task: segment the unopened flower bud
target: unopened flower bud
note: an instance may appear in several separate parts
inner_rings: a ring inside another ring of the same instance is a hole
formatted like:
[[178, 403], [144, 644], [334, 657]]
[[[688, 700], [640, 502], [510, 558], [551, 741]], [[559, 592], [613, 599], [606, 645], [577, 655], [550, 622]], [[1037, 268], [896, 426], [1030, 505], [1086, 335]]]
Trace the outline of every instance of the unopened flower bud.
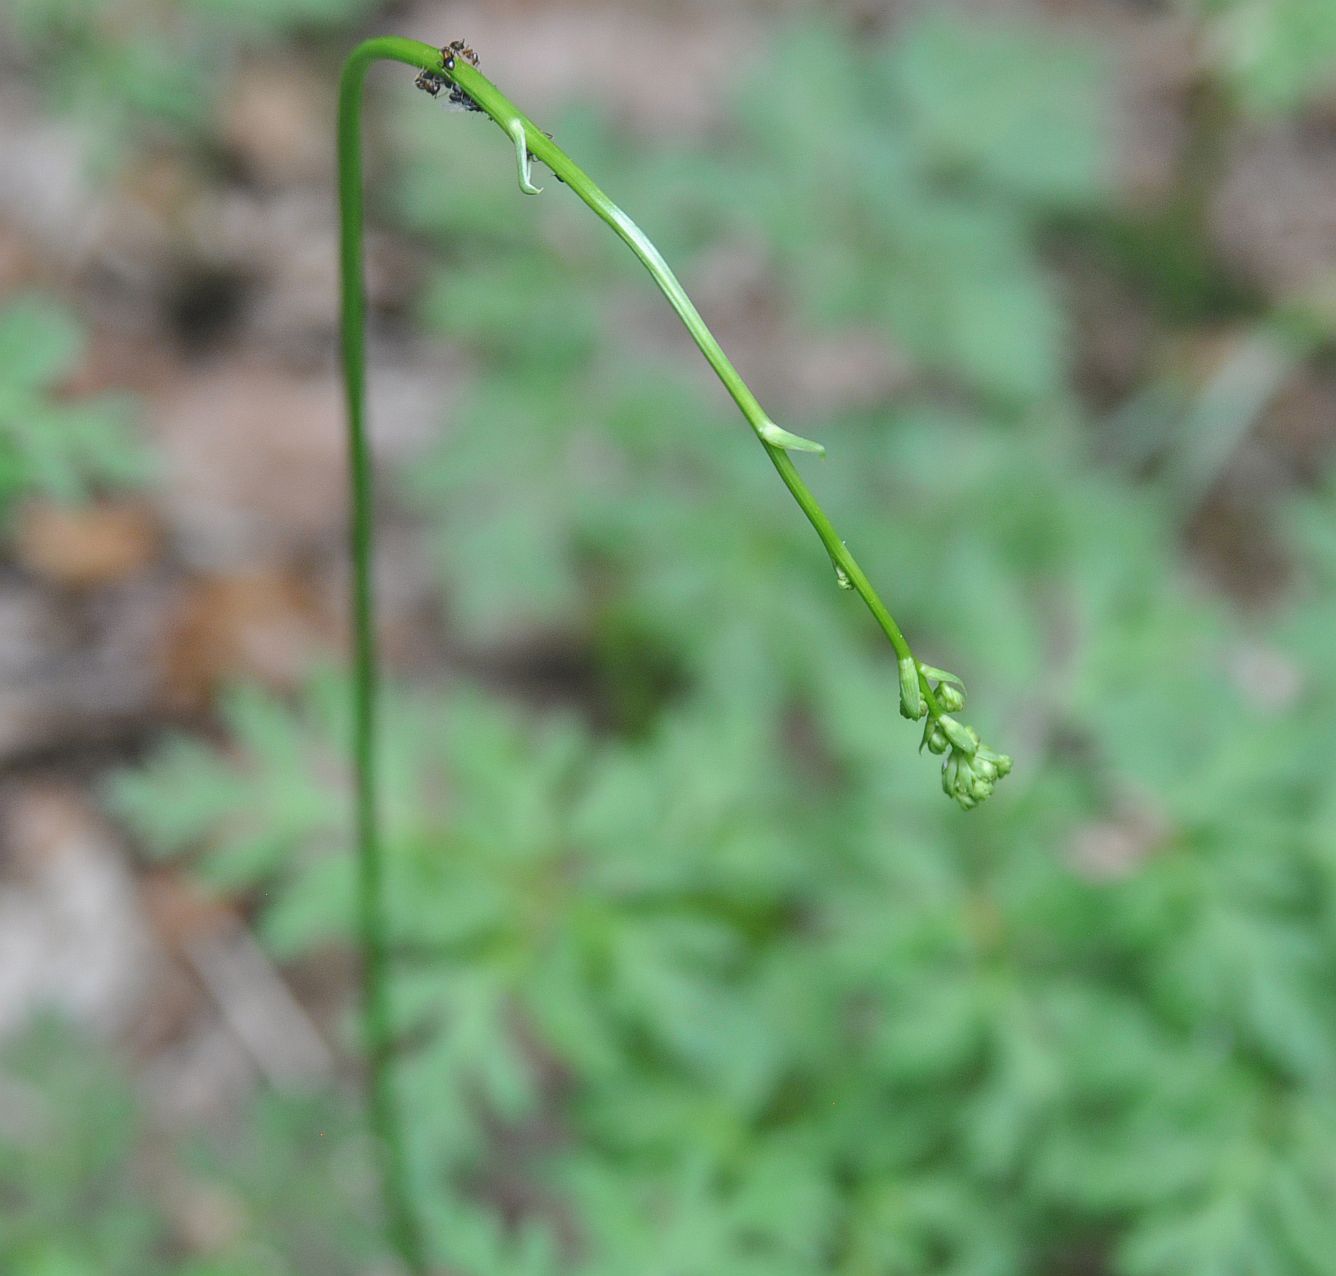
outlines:
[[995, 770], [997, 779], [1003, 778], [1010, 773], [1012, 766], [1012, 759], [1007, 755], [997, 753], [986, 745], [981, 745], [975, 757], [986, 760]]
[[912, 656], [906, 656], [898, 661], [900, 689], [900, 714], [907, 719], [916, 720], [923, 717], [927, 710], [922, 694], [917, 664]]
[[948, 712], [953, 713], [963, 709], [965, 703], [965, 697], [963, 691], [953, 683], [941, 682], [935, 689], [935, 693], [942, 708]]
[[937, 721], [953, 747], [968, 756], [972, 756], [979, 747], [979, 736], [973, 728], [964, 725], [948, 715], [941, 715]]

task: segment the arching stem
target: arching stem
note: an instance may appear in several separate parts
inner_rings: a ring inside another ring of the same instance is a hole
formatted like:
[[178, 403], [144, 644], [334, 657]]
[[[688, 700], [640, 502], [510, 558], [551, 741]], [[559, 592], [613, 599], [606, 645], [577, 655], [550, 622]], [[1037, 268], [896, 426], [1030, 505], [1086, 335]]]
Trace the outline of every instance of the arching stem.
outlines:
[[394, 1018], [390, 1001], [388, 935], [376, 779], [376, 719], [378, 680], [372, 572], [372, 482], [365, 428], [365, 352], [362, 241], [363, 207], [360, 137], [362, 89], [367, 69], [376, 60], [394, 61], [426, 72], [429, 85], [449, 81], [504, 131], [515, 150], [519, 183], [525, 193], [539, 193], [529, 177], [533, 158], [541, 161], [626, 243], [654, 279], [754, 431], [780, 477], [815, 530], [831, 560], [839, 586], [857, 592], [896, 651], [900, 674], [902, 712], [909, 717], [926, 717], [924, 742], [936, 741], [934, 752], [952, 751], [946, 791], [968, 808], [989, 794], [994, 779], [1010, 770], [1010, 760], [979, 745], [977, 735], [951, 718], [930, 678], [955, 679], [916, 660], [902, 631], [802, 479], [789, 453], [797, 451], [824, 452], [823, 446], [782, 429], [769, 418], [720, 347], [666, 261], [640, 229], [546, 133], [539, 129], [464, 57], [447, 57], [430, 45], [399, 37], [378, 37], [361, 44], [347, 57], [340, 84], [338, 137], [341, 268], [341, 326], [350, 460], [354, 643], [354, 744], [360, 940], [363, 957], [364, 1034], [370, 1080], [370, 1116], [379, 1156], [385, 1210], [396, 1247], [414, 1276], [427, 1270], [423, 1239], [412, 1200], [404, 1123], [394, 1072]]

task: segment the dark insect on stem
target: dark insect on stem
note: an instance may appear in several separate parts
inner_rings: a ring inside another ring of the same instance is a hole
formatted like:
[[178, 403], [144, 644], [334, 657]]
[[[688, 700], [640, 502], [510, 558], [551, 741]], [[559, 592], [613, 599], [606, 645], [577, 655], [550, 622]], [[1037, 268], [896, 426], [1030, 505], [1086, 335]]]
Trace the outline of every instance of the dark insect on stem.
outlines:
[[448, 81], [443, 77], [432, 71], [423, 69], [415, 79], [415, 87], [427, 93], [434, 98], [438, 96], [442, 90], [448, 86]]
[[450, 106], [474, 112], [482, 112], [483, 108], [478, 105], [457, 85], [451, 84], [448, 99]]
[[462, 57], [474, 67], [478, 67], [480, 63], [478, 56], [475, 51], [462, 40], [455, 40], [442, 47], [441, 52], [446, 68], [452, 68], [455, 55]]
[[[461, 88], [436, 71], [425, 69], [419, 73], [414, 85], [436, 99], [443, 89], [447, 89], [446, 104], [452, 107], [477, 112], [483, 110]], [[454, 69], [456, 55], [475, 67], [479, 65], [478, 54], [462, 40], [454, 40], [440, 49], [444, 71], [448, 72]]]
[[[421, 70], [414, 82], [416, 87], [438, 100], [442, 92], [446, 90], [445, 104], [450, 107], [472, 111], [482, 110], [463, 90], [440, 74], [431, 70]], [[447, 68], [453, 64], [447, 62]]]

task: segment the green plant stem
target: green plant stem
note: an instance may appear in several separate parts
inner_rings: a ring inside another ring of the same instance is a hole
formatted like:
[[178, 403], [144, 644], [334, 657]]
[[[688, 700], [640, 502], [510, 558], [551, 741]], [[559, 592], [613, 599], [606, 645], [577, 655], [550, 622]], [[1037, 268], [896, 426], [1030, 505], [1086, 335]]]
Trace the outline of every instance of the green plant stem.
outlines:
[[902, 631], [802, 479], [787, 449], [821, 450], [776, 428], [725, 354], [662, 255], [638, 227], [559, 146], [511, 103], [487, 78], [462, 58], [444, 62], [440, 49], [402, 37], [378, 37], [359, 45], [348, 57], [341, 77], [338, 128], [342, 339], [351, 475], [354, 644], [354, 744], [365, 1040], [370, 1076], [371, 1119], [380, 1157], [385, 1208], [398, 1250], [413, 1273], [425, 1271], [422, 1242], [409, 1190], [403, 1118], [395, 1085], [382, 847], [380, 842], [375, 769], [378, 669], [373, 621], [372, 530], [372, 486], [365, 427], [365, 308], [362, 280], [363, 207], [360, 138], [362, 89], [367, 68], [378, 59], [398, 62], [453, 82], [497, 124], [518, 149], [521, 188], [528, 190], [528, 157], [539, 159], [622, 239], [650, 273], [758, 437], [780, 477], [815, 530], [833, 564], [863, 600], [901, 661], [912, 661], [928, 712], [938, 720], [945, 713]]
[[353, 754], [355, 777], [355, 833], [357, 841], [358, 929], [362, 960], [362, 1026], [368, 1073], [369, 1117], [379, 1171], [383, 1206], [391, 1240], [408, 1270], [415, 1276], [428, 1272], [421, 1230], [412, 1199], [404, 1121], [394, 1059], [395, 1029], [389, 974], [389, 935], [378, 802], [376, 754], [379, 674], [374, 619], [372, 476], [365, 427], [365, 305], [363, 285], [361, 123], [362, 88], [369, 64], [381, 58], [410, 62], [419, 48], [441, 60], [438, 52], [415, 42], [390, 38], [369, 41], [356, 48], [345, 63], [340, 82], [337, 133], [340, 224], [341, 335], [347, 418], [351, 507], [350, 533], [353, 574]]
[[[773, 423], [727, 357], [664, 258], [635, 222], [602, 191], [559, 145], [518, 110], [480, 71], [459, 58], [447, 70], [437, 55], [429, 67], [458, 84], [508, 135], [517, 122], [522, 128], [529, 153], [543, 163], [618, 235], [639, 259], [678, 314], [697, 345], [757, 435], [779, 475], [817, 533], [834, 565], [842, 570], [883, 631], [899, 659], [914, 659], [904, 634], [808, 488], [785, 448], [770, 443], [764, 435]], [[942, 712], [928, 679], [920, 672], [919, 682], [930, 712], [937, 718]], [[412, 64], [422, 66], [426, 45], [413, 49]]]

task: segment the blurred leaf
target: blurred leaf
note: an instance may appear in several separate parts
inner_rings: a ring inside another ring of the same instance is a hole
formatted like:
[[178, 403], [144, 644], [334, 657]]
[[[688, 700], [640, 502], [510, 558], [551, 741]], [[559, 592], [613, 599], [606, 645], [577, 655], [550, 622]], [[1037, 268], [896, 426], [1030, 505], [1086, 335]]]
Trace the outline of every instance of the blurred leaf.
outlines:
[[1194, 7], [1212, 19], [1212, 33], [1226, 73], [1247, 107], [1258, 114], [1272, 114], [1291, 109], [1336, 83], [1336, 10], [1324, 0], [1194, 0]]
[[941, 11], [928, 10], [901, 34], [887, 54], [885, 70], [890, 86], [906, 98], [913, 146], [927, 170], [973, 174], [1042, 208], [1087, 203], [1104, 192], [1106, 141], [1103, 128], [1102, 71], [1093, 49], [1067, 44], [1028, 25], [1005, 26], [964, 20]]
[[78, 501], [99, 485], [123, 486], [143, 481], [149, 469], [148, 458], [131, 433], [132, 408], [127, 401], [109, 396], [75, 402], [62, 400], [57, 393], [60, 380], [69, 373], [82, 348], [79, 332], [70, 314], [47, 298], [33, 294], [12, 298], [0, 312], [0, 516], [21, 495], [43, 495], [66, 501]]

